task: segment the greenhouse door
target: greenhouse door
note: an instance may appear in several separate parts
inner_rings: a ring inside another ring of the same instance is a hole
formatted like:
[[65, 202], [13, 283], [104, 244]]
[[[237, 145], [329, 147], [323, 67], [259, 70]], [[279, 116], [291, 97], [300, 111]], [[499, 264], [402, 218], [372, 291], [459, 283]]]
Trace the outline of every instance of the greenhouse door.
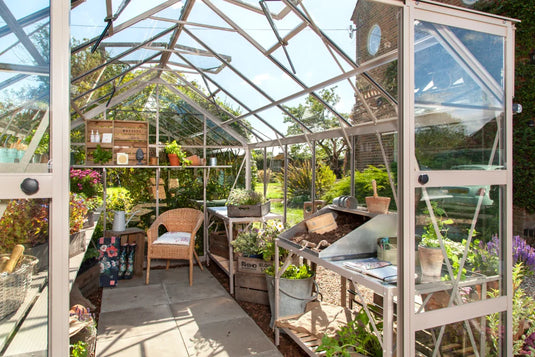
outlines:
[[[404, 239], [403, 290], [403, 331], [405, 336], [402, 355], [413, 356], [419, 353], [428, 356], [450, 355], [505, 356], [511, 352], [511, 211], [512, 156], [511, 152], [512, 100], [514, 57], [513, 26], [509, 21], [425, 3], [409, 1], [404, 15], [403, 112], [402, 140], [404, 167], [402, 172], [403, 214], [400, 224]], [[430, 263], [433, 255], [439, 259], [434, 271]]]
[[39, 1], [21, 2], [0, 0], [1, 65], [0, 98], [0, 252], [9, 258], [7, 271], [0, 276], [0, 355], [69, 356], [68, 339], [69, 280], [68, 276], [69, 192], [69, 134], [70, 128], [69, 105], [69, 21], [70, 1]]

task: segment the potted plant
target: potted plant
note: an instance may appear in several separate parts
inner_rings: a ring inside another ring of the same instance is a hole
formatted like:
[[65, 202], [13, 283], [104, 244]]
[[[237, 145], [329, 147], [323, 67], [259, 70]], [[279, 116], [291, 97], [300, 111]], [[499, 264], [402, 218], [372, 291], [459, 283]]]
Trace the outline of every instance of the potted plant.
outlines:
[[118, 190], [112, 192], [107, 198], [106, 202], [106, 206], [108, 210], [114, 211], [113, 222], [112, 231], [124, 231], [126, 226], [125, 218], [126, 212], [130, 210], [132, 203], [130, 196], [128, 192], [124, 190]]
[[[282, 274], [279, 280], [279, 314], [277, 318], [304, 313], [307, 302], [317, 299], [318, 289], [313, 294], [314, 274], [309, 265], [305, 264], [299, 265], [290, 264], [286, 270]], [[270, 265], [265, 271], [271, 315], [270, 327], [272, 327], [275, 321], [274, 317], [275, 305], [274, 307], [275, 297], [275, 269], [274, 265]]]
[[169, 160], [171, 166], [179, 166], [179, 165], [181, 161], [183, 165], [189, 165], [189, 161], [185, 159], [187, 155], [185, 151], [182, 150], [181, 146], [177, 144], [176, 139], [171, 142], [166, 144], [165, 148], [165, 152], [167, 153]]
[[248, 229], [239, 232], [235, 240], [231, 242], [235, 253], [239, 253], [238, 258], [238, 271], [254, 273], [261, 273], [271, 264], [267, 262], [272, 261], [275, 251], [275, 239], [285, 228], [283, 223], [277, 220], [270, 220], [260, 229], [255, 227]]
[[237, 189], [232, 189], [226, 201], [228, 217], [261, 217], [270, 212], [270, 204], [269, 200], [266, 200], [262, 193], [251, 190], [237, 188]]

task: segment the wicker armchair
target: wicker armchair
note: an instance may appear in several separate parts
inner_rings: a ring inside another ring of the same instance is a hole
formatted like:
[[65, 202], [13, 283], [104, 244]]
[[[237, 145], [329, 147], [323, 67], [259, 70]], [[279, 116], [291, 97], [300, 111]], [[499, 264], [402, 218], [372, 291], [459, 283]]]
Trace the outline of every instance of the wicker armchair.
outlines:
[[[169, 259], [180, 259], [189, 260], [189, 284], [192, 285], [193, 279], [193, 256], [203, 271], [202, 265], [194, 248], [195, 244], [195, 236], [203, 221], [205, 215], [201, 211], [189, 208], [179, 208], [167, 211], [161, 214], [152, 224], [147, 233], [148, 242], [147, 255], [147, 265], [146, 284], [149, 284], [149, 280], [151, 259], [167, 259], [167, 270], [169, 267]], [[163, 225], [166, 228], [167, 232], [158, 237], [158, 228]]]

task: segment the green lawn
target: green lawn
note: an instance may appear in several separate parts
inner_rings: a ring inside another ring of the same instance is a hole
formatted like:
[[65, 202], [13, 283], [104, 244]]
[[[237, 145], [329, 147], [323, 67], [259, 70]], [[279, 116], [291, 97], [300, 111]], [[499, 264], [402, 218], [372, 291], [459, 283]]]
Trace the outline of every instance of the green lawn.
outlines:
[[[302, 221], [303, 219], [303, 209], [299, 208], [293, 208], [287, 207], [287, 223], [290, 227]], [[266, 198], [271, 199], [283, 199], [283, 192], [282, 187], [280, 183], [268, 183]], [[284, 209], [282, 202], [272, 202], [271, 207], [271, 211], [275, 213], [282, 214]], [[263, 193], [263, 184], [259, 183], [255, 186], [255, 191]]]

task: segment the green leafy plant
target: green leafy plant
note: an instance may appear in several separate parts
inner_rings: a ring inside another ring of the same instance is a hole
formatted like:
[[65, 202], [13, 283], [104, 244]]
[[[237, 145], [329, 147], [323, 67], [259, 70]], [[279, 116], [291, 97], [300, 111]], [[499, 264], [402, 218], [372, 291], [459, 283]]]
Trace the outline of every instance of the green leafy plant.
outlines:
[[232, 189], [228, 197], [226, 204], [229, 205], [255, 205], [262, 204], [266, 202], [266, 200], [262, 193], [256, 192], [254, 190], [238, 189]]
[[107, 163], [112, 159], [113, 155], [111, 151], [112, 150], [104, 149], [99, 145], [97, 145], [96, 149], [92, 152], [93, 158], [93, 162], [96, 164], [103, 164]]
[[106, 204], [107, 210], [120, 211], [129, 211], [132, 206], [132, 201], [129, 192], [125, 190], [118, 190], [111, 192], [107, 197]]
[[[364, 309], [361, 309], [357, 314], [354, 320], [350, 321], [347, 326], [342, 327], [333, 338], [324, 334], [321, 345], [315, 350], [318, 352], [324, 351], [326, 356], [352, 356], [352, 353], [356, 352], [366, 356], [382, 356], [382, 349], [378, 337], [374, 334], [372, 324]], [[382, 330], [382, 323], [376, 324], [378, 331]]]
[[[294, 280], [299, 279], [304, 279], [312, 277], [314, 274], [309, 265], [305, 264], [298, 266], [292, 264], [291, 263], [281, 276], [281, 278]], [[273, 277], [275, 272], [274, 268], [274, 264], [268, 268], [264, 272]]]
[[71, 345], [70, 346], [70, 356], [73, 357], [86, 357], [88, 356], [87, 343], [83, 341], [77, 341], [77, 342]]

